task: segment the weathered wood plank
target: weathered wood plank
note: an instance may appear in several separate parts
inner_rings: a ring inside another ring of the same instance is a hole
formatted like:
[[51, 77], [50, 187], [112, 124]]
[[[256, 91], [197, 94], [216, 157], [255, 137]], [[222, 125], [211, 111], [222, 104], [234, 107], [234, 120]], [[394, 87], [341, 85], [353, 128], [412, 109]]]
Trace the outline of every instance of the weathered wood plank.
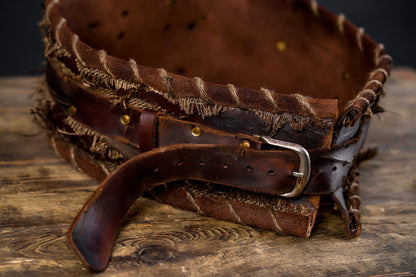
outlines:
[[[363, 164], [360, 180], [362, 199], [363, 233], [359, 238], [352, 240], [345, 239], [343, 222], [337, 212], [328, 207], [320, 211], [315, 229], [310, 240], [280, 236], [275, 233], [203, 217], [143, 198], [136, 202], [125, 222], [117, 239], [109, 268], [101, 276], [127, 276], [140, 274], [144, 276], [187, 276], [261, 276], [276, 275], [283, 276], [386, 275], [395, 276], [399, 273], [405, 276], [416, 272], [416, 139], [416, 124], [412, 121], [416, 116], [416, 73], [406, 70], [395, 70], [387, 88], [388, 95], [381, 104], [390, 112], [384, 113], [379, 121], [375, 115], [366, 145], [379, 147], [378, 157]], [[30, 105], [35, 100], [29, 98], [33, 90], [34, 78], [0, 78], [0, 275], [42, 275], [83, 276], [92, 274], [83, 268], [74, 253], [66, 247], [64, 235], [73, 218], [98, 183], [75, 170], [56, 156], [44, 137], [33, 123], [29, 113]]]

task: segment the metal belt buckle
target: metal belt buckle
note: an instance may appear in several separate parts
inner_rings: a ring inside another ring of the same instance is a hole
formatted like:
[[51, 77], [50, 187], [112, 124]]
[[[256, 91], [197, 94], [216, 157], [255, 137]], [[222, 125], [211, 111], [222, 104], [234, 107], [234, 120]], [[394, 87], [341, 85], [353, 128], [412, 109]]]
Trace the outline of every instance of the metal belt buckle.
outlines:
[[305, 148], [298, 144], [278, 140], [267, 137], [259, 137], [266, 143], [270, 145], [275, 146], [286, 149], [291, 150], [297, 154], [299, 158], [299, 167], [298, 171], [293, 171], [292, 176], [296, 177], [297, 181], [293, 190], [289, 192], [285, 193], [279, 196], [285, 197], [292, 198], [300, 195], [306, 186], [309, 180], [311, 172], [311, 164], [310, 157], [308, 152]]

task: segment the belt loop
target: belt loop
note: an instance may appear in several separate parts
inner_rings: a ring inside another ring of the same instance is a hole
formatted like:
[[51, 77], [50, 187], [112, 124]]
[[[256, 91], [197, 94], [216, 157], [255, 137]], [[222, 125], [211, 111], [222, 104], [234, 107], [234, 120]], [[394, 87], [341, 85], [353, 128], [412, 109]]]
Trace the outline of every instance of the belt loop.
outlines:
[[154, 111], [146, 110], [145, 110], [141, 113], [139, 121], [139, 145], [141, 153], [149, 151], [156, 147], [156, 129], [158, 118], [158, 113]]

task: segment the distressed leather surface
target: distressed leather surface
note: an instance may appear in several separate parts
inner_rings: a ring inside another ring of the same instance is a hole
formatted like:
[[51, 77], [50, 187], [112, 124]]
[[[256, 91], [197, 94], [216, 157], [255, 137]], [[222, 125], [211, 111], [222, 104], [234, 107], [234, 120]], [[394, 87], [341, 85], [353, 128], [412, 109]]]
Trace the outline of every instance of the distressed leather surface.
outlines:
[[[275, 196], [291, 190], [296, 180], [291, 173], [296, 170], [298, 161], [293, 152], [271, 147], [260, 140], [259, 135], [301, 144], [310, 152], [312, 164], [311, 177], [301, 197], [309, 196], [315, 204], [321, 195], [331, 195], [344, 217], [348, 236], [353, 237], [360, 234], [359, 203], [350, 199], [353, 177], [358, 164], [357, 157], [364, 141], [372, 111], [379, 111], [377, 104], [390, 69], [391, 58], [361, 30], [344, 19], [320, 7], [313, 1], [248, 1], [149, 1], [45, 0], [45, 50], [48, 66], [46, 77], [49, 96], [44, 99], [50, 107], [44, 120], [55, 134], [72, 136], [72, 144], [89, 149], [99, 159], [108, 159], [122, 164], [105, 179], [78, 214], [68, 233], [68, 240], [85, 264], [93, 270], [104, 270], [110, 257], [112, 245], [120, 223], [137, 197], [163, 183], [190, 179], [233, 187], [245, 191]], [[81, 167], [94, 176], [94, 164], [84, 163]], [[73, 149], [69, 158], [76, 161]]]

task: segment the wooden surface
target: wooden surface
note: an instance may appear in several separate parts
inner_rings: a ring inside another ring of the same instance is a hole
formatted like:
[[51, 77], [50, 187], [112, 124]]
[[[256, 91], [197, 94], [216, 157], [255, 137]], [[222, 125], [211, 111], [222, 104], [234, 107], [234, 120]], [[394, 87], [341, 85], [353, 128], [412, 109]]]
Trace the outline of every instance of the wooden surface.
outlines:
[[[396, 68], [386, 88], [388, 96], [381, 102], [388, 112], [374, 118], [366, 145], [379, 147], [379, 155], [362, 166], [360, 181], [361, 186], [363, 233], [358, 239], [349, 240], [345, 237], [343, 221], [336, 211], [329, 208], [320, 211], [312, 237], [308, 240], [298, 238], [279, 236], [275, 233], [199, 216], [191, 212], [183, 211], [145, 199], [139, 199], [125, 221], [115, 245], [109, 268], [99, 276], [136, 276], [139, 272], [143, 276], [266, 276], [275, 275], [282, 276], [363, 275], [412, 276], [416, 271], [416, 151], [416, 72]], [[54, 154], [41, 131], [33, 124], [29, 111], [35, 99], [32, 95], [37, 78], [17, 77], [13, 78], [0, 78], [0, 275], [21, 276], [76, 276], [93, 274], [83, 267], [73, 252], [67, 248], [64, 235], [71, 221], [96, 186], [96, 182], [79, 173]]]

